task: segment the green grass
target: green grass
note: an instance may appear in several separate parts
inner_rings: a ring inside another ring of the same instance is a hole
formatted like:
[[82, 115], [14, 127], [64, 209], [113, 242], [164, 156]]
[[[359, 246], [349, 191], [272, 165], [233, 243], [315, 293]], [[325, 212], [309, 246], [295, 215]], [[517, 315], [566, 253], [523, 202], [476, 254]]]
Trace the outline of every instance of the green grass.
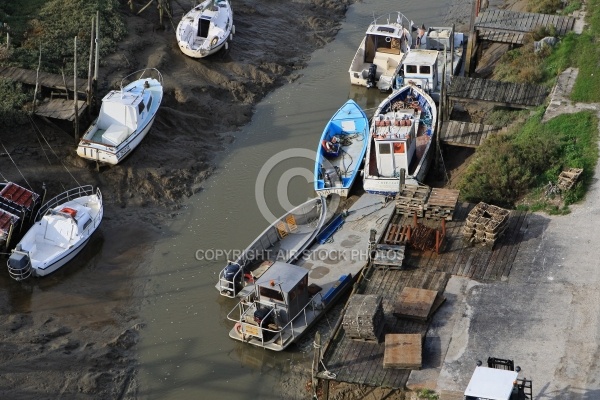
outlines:
[[577, 185], [562, 197], [562, 205], [567, 206], [584, 198], [587, 188], [592, 181], [594, 168], [598, 160], [598, 120], [595, 113], [586, 111], [573, 114], [565, 114], [558, 116], [546, 123], [541, 123], [544, 109], [540, 108], [517, 130], [492, 136], [478, 148], [472, 161], [458, 185], [463, 199], [473, 202], [482, 201], [506, 207], [514, 207], [524, 198], [533, 208], [550, 210], [552, 204], [543, 195], [542, 188], [550, 182], [556, 183], [559, 173], [568, 168], [583, 168], [584, 171]]
[[[526, 208], [536, 212], [542, 210], [550, 214], [564, 214], [569, 212], [568, 206], [583, 199], [591, 182], [598, 159], [598, 119], [592, 111], [561, 115], [545, 123], [541, 121], [545, 109], [544, 105], [528, 116], [521, 111], [498, 110], [490, 113], [487, 122], [497, 126], [514, 126], [512, 130], [505, 134], [497, 135], [489, 139], [478, 148], [473, 159], [457, 186], [461, 191], [461, 197], [468, 201], [477, 202], [482, 201], [508, 207]], [[550, 33], [539, 30], [532, 32], [524, 46], [507, 52], [496, 66], [493, 78], [503, 81], [540, 84], [550, 88], [554, 85], [559, 74], [569, 67], [579, 68], [579, 74], [570, 97], [575, 102], [600, 102], [600, 45], [600, 0], [590, 0], [587, 4], [587, 28], [580, 36], [572, 32], [561, 39], [558, 45], [535, 54], [531, 43]], [[568, 168], [583, 168], [583, 173], [574, 187], [559, 196], [547, 195], [545, 188], [549, 182], [556, 183], [560, 172]], [[558, 4], [553, 1], [535, 1], [536, 12], [550, 12]], [[580, 2], [569, 2], [563, 12], [581, 7]]]
[[91, 21], [98, 11], [100, 18], [100, 44], [99, 48], [101, 57], [117, 50], [117, 43], [126, 35], [126, 27], [122, 12], [122, 6], [119, 0], [41, 0], [0, 1], [0, 21], [9, 24], [13, 51], [11, 55], [0, 60], [0, 65], [33, 68], [37, 67], [40, 48], [42, 55], [42, 70], [59, 74], [62, 69], [68, 75], [73, 74], [74, 38], [78, 39], [77, 57], [80, 61], [78, 67], [78, 76], [83, 77], [87, 75], [87, 60], [89, 56], [89, 48], [91, 29]]

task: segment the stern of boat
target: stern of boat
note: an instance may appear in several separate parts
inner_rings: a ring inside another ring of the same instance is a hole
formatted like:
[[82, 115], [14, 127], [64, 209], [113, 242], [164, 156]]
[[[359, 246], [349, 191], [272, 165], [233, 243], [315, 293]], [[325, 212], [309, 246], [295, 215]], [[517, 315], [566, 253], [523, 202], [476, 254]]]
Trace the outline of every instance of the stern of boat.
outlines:
[[7, 262], [8, 271], [11, 278], [17, 281], [22, 281], [30, 277], [32, 273], [32, 266], [30, 257], [29, 252], [21, 250], [18, 244], [17, 249], [13, 250]]

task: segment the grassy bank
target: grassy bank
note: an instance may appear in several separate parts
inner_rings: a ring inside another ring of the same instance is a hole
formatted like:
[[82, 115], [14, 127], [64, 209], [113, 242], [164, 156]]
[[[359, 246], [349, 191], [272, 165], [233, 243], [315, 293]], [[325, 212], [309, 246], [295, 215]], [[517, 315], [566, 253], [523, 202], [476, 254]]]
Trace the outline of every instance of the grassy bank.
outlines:
[[[567, 213], [569, 204], [582, 200], [591, 181], [598, 158], [598, 120], [595, 113], [586, 111], [574, 114], [564, 114], [545, 123], [541, 122], [545, 106], [530, 114], [505, 110], [503, 119], [515, 121], [508, 133], [493, 137], [477, 149], [474, 159], [457, 185], [461, 190], [461, 195], [465, 200], [474, 202], [483, 201], [508, 207], [522, 206], [533, 210], [544, 210], [551, 213]], [[588, 27], [582, 35], [570, 33], [553, 48], [548, 47], [536, 54], [532, 42], [551, 33], [543, 30], [531, 33], [528, 43], [520, 48], [507, 52], [496, 67], [493, 78], [504, 81], [534, 83], [552, 87], [556, 82], [557, 76], [568, 67], [579, 68], [579, 74], [571, 96], [572, 100], [578, 102], [600, 102], [600, 74], [597, 67], [600, 61], [600, 48], [595, 44], [600, 38], [600, 0], [591, 0], [586, 4], [588, 13], [586, 20]], [[568, 168], [583, 168], [584, 172], [574, 188], [560, 196], [548, 195], [545, 190], [549, 182], [556, 183], [559, 173]]]

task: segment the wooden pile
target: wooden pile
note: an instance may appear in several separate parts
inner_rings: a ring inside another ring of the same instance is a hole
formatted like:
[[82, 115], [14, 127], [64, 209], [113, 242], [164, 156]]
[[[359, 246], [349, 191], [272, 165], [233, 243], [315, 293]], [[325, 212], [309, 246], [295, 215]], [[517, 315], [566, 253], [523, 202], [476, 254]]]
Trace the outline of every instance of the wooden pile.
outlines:
[[378, 267], [383, 267], [389, 269], [399, 269], [402, 267], [403, 261], [405, 257], [405, 245], [397, 245], [379, 244], [374, 247], [372, 258], [372, 262], [373, 266]]
[[429, 320], [438, 308], [442, 305], [446, 298], [438, 291], [416, 288], [408, 287], [404, 287], [398, 296], [395, 304], [393, 313], [396, 317], [425, 321]]
[[415, 214], [420, 217], [423, 217], [426, 203], [431, 189], [429, 186], [421, 185], [405, 185], [396, 196], [396, 213], [411, 216]]
[[351, 339], [358, 340], [379, 342], [385, 323], [382, 302], [382, 297], [379, 295], [368, 295], [354, 294], [350, 299], [342, 322], [345, 332]]
[[385, 344], [383, 364], [384, 369], [392, 368], [409, 369], [421, 369], [422, 365], [422, 348], [423, 336], [420, 334], [385, 334]]
[[571, 189], [576, 182], [583, 171], [583, 169], [577, 168], [570, 168], [567, 170], [561, 172], [558, 178], [557, 186], [562, 190], [560, 191], [565, 191]]
[[470, 242], [481, 243], [488, 245], [493, 246], [496, 240], [503, 234], [507, 227], [510, 211], [496, 206], [480, 202], [469, 213], [463, 229], [464, 238]]
[[452, 221], [454, 212], [458, 201], [460, 190], [448, 189], [432, 188], [425, 207], [425, 218], [436, 219], [445, 219], [448, 221]]

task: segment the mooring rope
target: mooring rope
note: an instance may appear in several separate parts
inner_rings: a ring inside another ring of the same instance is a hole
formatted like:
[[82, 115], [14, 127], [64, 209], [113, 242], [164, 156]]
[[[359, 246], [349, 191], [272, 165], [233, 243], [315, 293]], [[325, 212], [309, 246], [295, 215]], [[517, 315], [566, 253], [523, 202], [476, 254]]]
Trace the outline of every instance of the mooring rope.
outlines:
[[71, 177], [77, 184], [78, 186], [82, 186], [66, 166], [51, 146], [43, 134], [39, 129], [31, 117], [29, 117], [31, 122], [39, 135], [43, 138], [45, 143], [46, 143], [50, 150], [55, 156], [63, 167]]
[[20, 170], [10, 154], [2, 142], [2, 147], [3, 147], [5, 152], [8, 156], [12, 162], [23, 179], [32, 192], [33, 190], [33, 189], [23, 174]]

